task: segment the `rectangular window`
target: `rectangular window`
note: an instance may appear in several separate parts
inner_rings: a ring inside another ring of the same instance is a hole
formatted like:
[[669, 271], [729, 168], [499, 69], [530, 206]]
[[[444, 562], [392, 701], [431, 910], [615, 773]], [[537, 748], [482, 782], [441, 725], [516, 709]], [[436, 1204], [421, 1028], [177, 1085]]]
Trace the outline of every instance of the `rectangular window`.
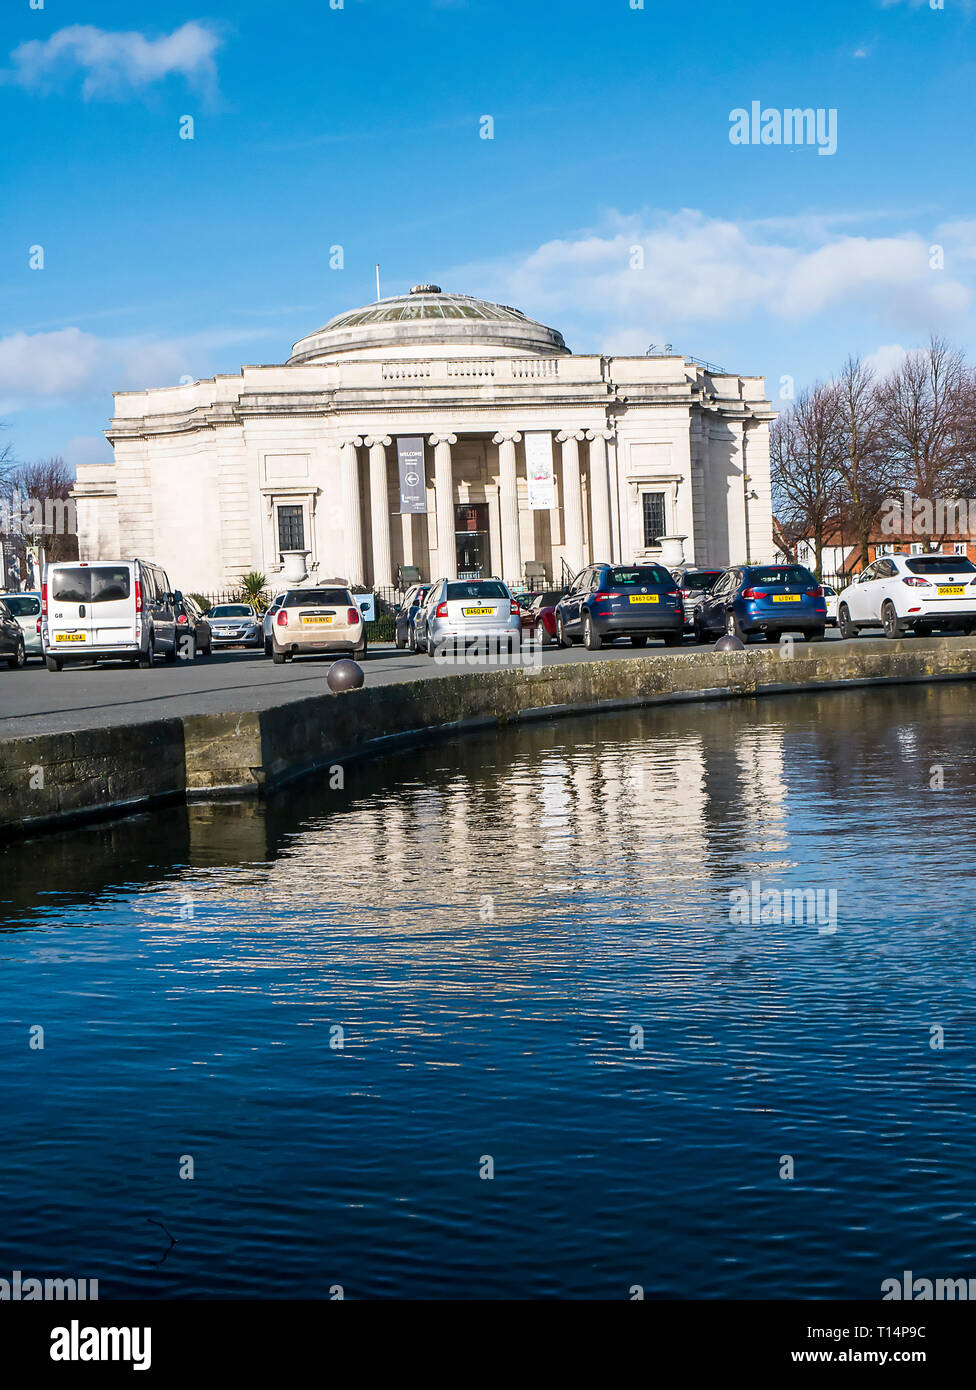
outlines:
[[954, 542], [953, 553], [957, 555], [967, 556], [967, 542]]
[[285, 505], [277, 507], [279, 550], [284, 551], [301, 550], [305, 549], [303, 508], [301, 506]]
[[665, 494], [657, 492], [643, 492], [642, 497], [644, 547], [648, 548], [657, 544], [659, 537], [666, 533], [665, 518]]

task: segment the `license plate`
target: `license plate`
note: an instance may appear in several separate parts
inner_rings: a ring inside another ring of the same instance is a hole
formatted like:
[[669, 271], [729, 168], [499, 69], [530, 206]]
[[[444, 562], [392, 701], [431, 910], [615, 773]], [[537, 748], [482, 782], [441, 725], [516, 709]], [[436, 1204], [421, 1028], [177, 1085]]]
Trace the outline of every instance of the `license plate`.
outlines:
[[86, 639], [86, 634], [82, 633], [58, 633], [56, 636], [56, 642], [84, 642]]
[[962, 596], [964, 593], [964, 585], [949, 585], [938, 585], [938, 594], [941, 596]]
[[495, 608], [462, 608], [463, 616], [494, 616]]
[[317, 616], [303, 616], [301, 621], [303, 625], [314, 625], [329, 624], [333, 623], [333, 615], [323, 616], [319, 615]]
[[801, 596], [797, 595], [773, 595], [773, 602], [797, 602], [801, 601]]
[[659, 603], [659, 595], [629, 595], [629, 603]]

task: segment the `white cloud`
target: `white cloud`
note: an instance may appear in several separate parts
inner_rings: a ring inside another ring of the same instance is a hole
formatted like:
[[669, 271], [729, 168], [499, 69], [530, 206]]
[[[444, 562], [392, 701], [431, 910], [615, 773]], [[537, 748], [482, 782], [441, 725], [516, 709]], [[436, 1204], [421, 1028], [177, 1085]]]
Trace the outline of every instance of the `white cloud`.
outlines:
[[189, 21], [169, 34], [150, 39], [138, 31], [110, 31], [87, 25], [74, 25], [58, 30], [46, 40], [32, 40], [21, 44], [10, 54], [12, 67], [0, 73], [0, 80], [34, 90], [48, 90], [76, 72], [84, 73], [82, 91], [85, 99], [120, 96], [131, 90], [140, 91], [174, 74], [183, 77], [193, 89], [208, 94], [215, 93], [217, 76], [215, 53], [224, 40], [215, 28], [199, 21]]
[[[829, 219], [770, 222], [735, 222], [686, 209], [676, 213], [607, 214], [601, 227], [573, 238], [549, 241], [523, 257], [513, 268], [509, 262], [458, 271], [458, 282], [490, 284], [506, 302], [517, 303], [534, 315], [583, 320], [601, 337], [612, 327], [621, 341], [634, 342], [694, 321], [739, 322], [752, 313], [766, 313], [795, 325], [829, 312], [858, 311], [900, 331], [916, 333], [951, 327], [971, 307], [972, 287], [945, 271], [933, 271], [928, 264], [931, 239], [914, 232], [885, 236], [856, 236], [829, 230]], [[642, 248], [644, 269], [630, 268], [636, 246]]]
[[881, 345], [865, 357], [865, 362], [872, 367], [879, 378], [883, 378], [900, 366], [908, 354], [908, 350], [900, 344]]

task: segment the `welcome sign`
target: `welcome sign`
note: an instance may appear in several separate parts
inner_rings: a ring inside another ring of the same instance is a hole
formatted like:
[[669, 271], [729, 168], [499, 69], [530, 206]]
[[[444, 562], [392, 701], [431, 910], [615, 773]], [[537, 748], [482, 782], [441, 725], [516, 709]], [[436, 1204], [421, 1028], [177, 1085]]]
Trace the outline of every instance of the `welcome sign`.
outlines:
[[427, 512], [425, 473], [424, 442], [422, 437], [398, 437], [396, 441], [399, 471], [400, 493], [400, 514], [415, 514]]

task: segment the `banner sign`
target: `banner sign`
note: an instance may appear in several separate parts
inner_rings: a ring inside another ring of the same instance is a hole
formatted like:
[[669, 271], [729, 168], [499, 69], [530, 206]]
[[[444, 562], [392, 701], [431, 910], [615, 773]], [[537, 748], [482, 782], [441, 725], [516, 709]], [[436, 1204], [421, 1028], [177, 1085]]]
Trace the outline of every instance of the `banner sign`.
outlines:
[[396, 441], [399, 471], [400, 493], [400, 514], [418, 514], [427, 512], [424, 451], [424, 442], [422, 437], [398, 437]]
[[549, 510], [555, 508], [556, 500], [552, 450], [552, 436], [550, 431], [525, 432], [524, 437], [529, 506], [533, 510]]

